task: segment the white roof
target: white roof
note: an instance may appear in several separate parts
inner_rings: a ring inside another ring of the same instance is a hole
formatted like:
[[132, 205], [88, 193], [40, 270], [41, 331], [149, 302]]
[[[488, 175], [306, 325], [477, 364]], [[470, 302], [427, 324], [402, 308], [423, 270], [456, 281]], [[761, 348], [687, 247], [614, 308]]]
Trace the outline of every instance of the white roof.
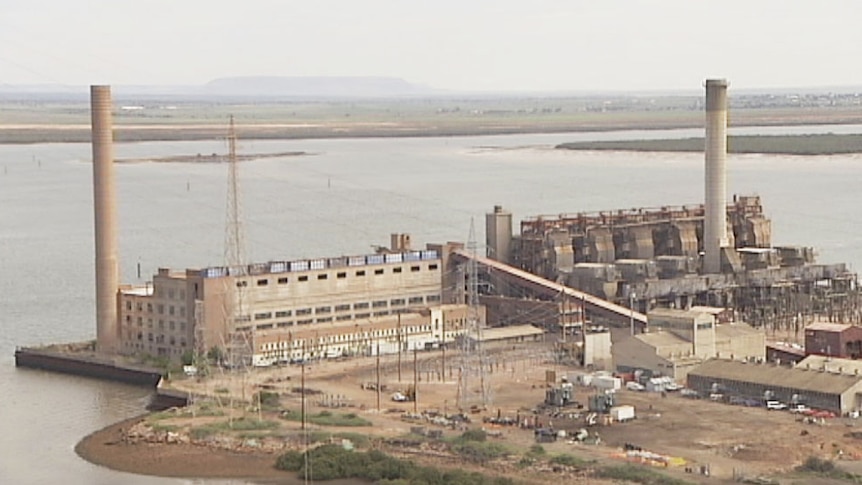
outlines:
[[484, 328], [481, 332], [481, 341], [487, 341], [502, 340], [512, 338], [532, 336], [543, 334], [543, 330], [531, 325], [515, 325], [512, 326]]
[[153, 287], [149, 285], [147, 286], [138, 286], [134, 287], [122, 288], [120, 290], [123, 295], [146, 296], [151, 296], [153, 293]]

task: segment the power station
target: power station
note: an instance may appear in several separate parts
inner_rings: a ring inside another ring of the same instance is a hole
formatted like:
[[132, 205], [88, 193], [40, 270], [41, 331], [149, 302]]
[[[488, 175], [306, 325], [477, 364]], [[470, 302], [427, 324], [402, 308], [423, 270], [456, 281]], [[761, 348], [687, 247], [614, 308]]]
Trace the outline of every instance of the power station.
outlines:
[[[487, 258], [464, 251], [463, 244], [430, 245], [420, 250], [411, 249], [408, 235], [392, 235], [393, 246], [371, 255], [219, 266], [178, 271], [161, 268], [148, 286], [134, 287], [118, 285], [110, 88], [92, 86], [92, 124], [96, 255], [97, 349], [101, 353], [150, 354], [176, 358], [190, 351], [202, 352], [227, 342], [239, 331], [252, 340], [252, 364], [261, 365], [297, 358], [336, 356], [433, 348], [449, 344], [467, 333], [463, 318], [450, 317], [467, 313], [469, 288], [478, 289], [483, 305], [481, 326], [502, 324], [520, 307], [543, 301], [559, 307], [558, 318], [522, 322], [554, 331], [585, 332], [586, 321], [646, 330], [648, 313], [656, 308], [688, 309], [699, 305], [726, 309], [753, 326], [800, 326], [816, 317], [845, 322], [856, 316], [856, 277], [843, 265], [816, 265], [810, 247], [771, 247], [771, 226], [758, 197], [736, 196], [727, 203], [727, 80], [708, 79], [706, 86], [705, 198], [703, 204], [528, 217], [520, 222], [520, 234], [513, 234], [512, 214], [498, 205], [486, 218]], [[228, 317], [220, 310], [234, 285], [245, 294], [241, 314]], [[470, 261], [479, 261], [480, 274], [464, 270]], [[391, 319], [401, 314], [406, 330]], [[440, 329], [441, 321], [451, 321], [449, 329]]]

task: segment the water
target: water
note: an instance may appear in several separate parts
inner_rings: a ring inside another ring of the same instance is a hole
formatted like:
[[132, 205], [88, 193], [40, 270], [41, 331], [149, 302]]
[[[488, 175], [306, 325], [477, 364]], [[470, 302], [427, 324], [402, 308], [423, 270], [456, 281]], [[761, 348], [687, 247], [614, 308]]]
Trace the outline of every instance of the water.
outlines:
[[[448, 138], [285, 141], [242, 141], [241, 152], [304, 150], [314, 155], [257, 161], [241, 165], [246, 251], [252, 261], [369, 253], [373, 244], [387, 245], [390, 232], [409, 232], [418, 243], [467, 239], [471, 218], [475, 219], [478, 240], [483, 241], [484, 213], [500, 203], [517, 217], [578, 211], [696, 203], [703, 198], [702, 154], [649, 154], [555, 151], [550, 147], [564, 141], [700, 136], [701, 130], [660, 131]], [[149, 391], [135, 387], [13, 368], [14, 346], [90, 339], [94, 337], [92, 203], [90, 147], [82, 144], [47, 144], [27, 146], [0, 146], [0, 431], [0, 483], [184, 483], [188, 481], [126, 475], [94, 466], [78, 458], [72, 449], [81, 437], [104, 426], [144, 411]], [[161, 266], [179, 268], [219, 264], [223, 260], [226, 166], [146, 163], [118, 165], [121, 264], [122, 282], [135, 282], [138, 262], [145, 277]], [[748, 155], [729, 158], [729, 192], [761, 194], [766, 212], [772, 218], [774, 243], [817, 246], [821, 262], [862, 262], [862, 228], [858, 227], [858, 181], [862, 179], [862, 155], [801, 157]], [[147, 157], [227, 151], [221, 142], [132, 143], [115, 147], [117, 157]], [[745, 128], [736, 133], [862, 132], [862, 126], [841, 127]]]

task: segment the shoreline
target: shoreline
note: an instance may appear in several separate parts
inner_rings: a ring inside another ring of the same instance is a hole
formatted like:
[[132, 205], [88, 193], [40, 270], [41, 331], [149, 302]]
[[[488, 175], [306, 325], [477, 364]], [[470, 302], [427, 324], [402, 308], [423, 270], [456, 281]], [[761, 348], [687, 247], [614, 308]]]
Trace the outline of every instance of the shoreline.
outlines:
[[[240, 137], [247, 140], [310, 140], [335, 139], [456, 137], [585, 133], [624, 131], [652, 131], [703, 128], [703, 122], [699, 119], [695, 121], [650, 119], [636, 121], [602, 120], [543, 124], [537, 123], [481, 123], [452, 126], [441, 126], [419, 122], [388, 126], [368, 126], [363, 124], [325, 123], [312, 126], [300, 126], [288, 124], [250, 124], [241, 126]], [[205, 125], [186, 125], [179, 123], [160, 125], [117, 125], [114, 131], [115, 143], [218, 140], [224, 137], [225, 127], [219, 124]], [[18, 145], [90, 142], [90, 130], [88, 126], [70, 124], [66, 125], [46, 125], [21, 126], [0, 124], [0, 145]], [[862, 123], [861, 116], [795, 117], [783, 117], [739, 119], [731, 127], [821, 126], [826, 125], [852, 125]]]
[[176, 478], [248, 479], [262, 482], [273, 481], [288, 484], [301, 483], [294, 473], [277, 470], [274, 466], [277, 456], [273, 454], [257, 453], [240, 453], [189, 444], [173, 444], [125, 443], [122, 438], [123, 431], [146, 418], [147, 413], [115, 423], [91, 433], [80, 440], [74, 448], [76, 454], [81, 458], [93, 464], [117, 471], [142, 475]]
[[[783, 155], [792, 156], [816, 156], [849, 155], [862, 153], [862, 134], [842, 134], [827, 133], [821, 134], [777, 135], [732, 135], [728, 137], [728, 153], [737, 155], [748, 154]], [[567, 142], [556, 145], [554, 149], [577, 151], [620, 151], [650, 153], [654, 152], [683, 153], [702, 153], [705, 141], [703, 137], [692, 137], [675, 139], [634, 140]]]

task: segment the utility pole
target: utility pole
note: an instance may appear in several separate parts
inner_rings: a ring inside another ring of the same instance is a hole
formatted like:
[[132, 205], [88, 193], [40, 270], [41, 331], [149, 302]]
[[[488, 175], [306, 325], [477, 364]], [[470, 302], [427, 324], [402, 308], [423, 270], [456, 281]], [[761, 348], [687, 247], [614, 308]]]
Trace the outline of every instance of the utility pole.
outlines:
[[301, 365], [301, 429], [305, 431], [306, 413], [306, 405], [305, 398], [306, 400], [305, 383], [305, 340], [303, 340], [302, 348]]
[[377, 410], [379, 414], [380, 408], [380, 344], [378, 339], [376, 347], [376, 398]]
[[397, 326], [398, 348], [398, 382], [401, 383], [402, 379], [402, 364], [401, 366], [402, 349], [403, 346], [402, 341], [401, 315], [400, 311], [397, 315], [398, 322]]
[[417, 350], [414, 346], [413, 353], [413, 364], [414, 382], [413, 391], [414, 413], [418, 413], [418, 378], [417, 355]]
[[446, 380], [446, 325], [445, 314], [444, 314], [441, 322], [442, 328], [442, 340], [441, 344], [442, 354], [442, 361], [441, 365], [442, 367], [442, 381], [445, 382]]
[[631, 335], [635, 335], [634, 318], [634, 305], [636, 296], [634, 292], [633, 292], [631, 293], [630, 294], [630, 327]]

